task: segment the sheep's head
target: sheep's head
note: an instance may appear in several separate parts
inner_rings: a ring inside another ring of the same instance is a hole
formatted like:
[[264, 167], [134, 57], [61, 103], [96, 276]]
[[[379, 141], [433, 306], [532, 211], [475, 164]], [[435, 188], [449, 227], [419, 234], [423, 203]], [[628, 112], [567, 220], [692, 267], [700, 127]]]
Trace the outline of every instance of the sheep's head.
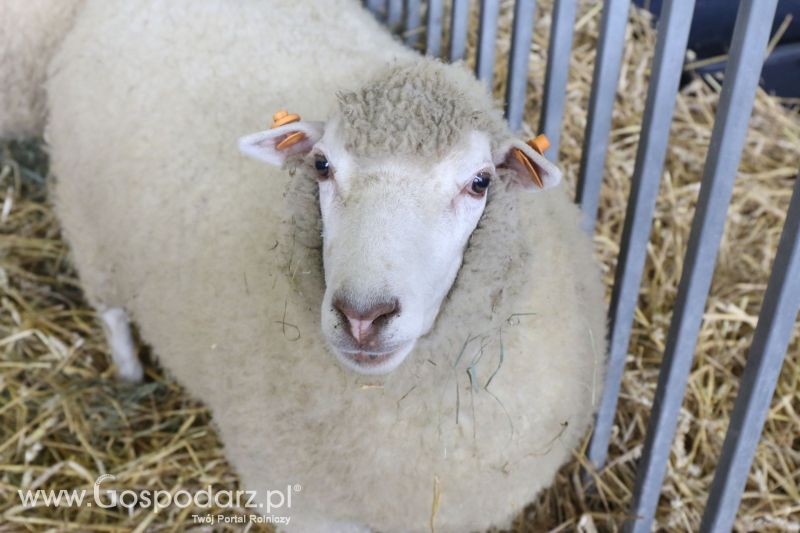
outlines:
[[[325, 292], [321, 307], [323, 332], [337, 357], [349, 368], [364, 374], [385, 374], [398, 366], [411, 351], [419, 338], [431, 331], [444, 300], [457, 277], [468, 242], [478, 224], [494, 188], [539, 191], [522, 165], [511, 154], [512, 148], [523, 150], [536, 166], [546, 189], [555, 186], [561, 178], [557, 168], [510, 133], [483, 86], [461, 67], [426, 60], [410, 65], [393, 67], [357, 91], [340, 94], [338, 111], [326, 122], [299, 122], [243, 137], [239, 144], [243, 152], [275, 165], [290, 164], [305, 177], [318, 181], [322, 233]], [[277, 146], [290, 132], [302, 132], [305, 139], [287, 148]]]

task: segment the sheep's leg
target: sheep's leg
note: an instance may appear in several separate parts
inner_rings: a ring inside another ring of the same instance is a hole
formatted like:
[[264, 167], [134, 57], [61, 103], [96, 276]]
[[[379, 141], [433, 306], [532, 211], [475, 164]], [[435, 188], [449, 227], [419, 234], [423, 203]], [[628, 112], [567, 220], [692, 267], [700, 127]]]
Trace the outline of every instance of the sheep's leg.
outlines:
[[105, 309], [100, 315], [103, 322], [108, 343], [111, 349], [112, 358], [117, 370], [117, 376], [121, 379], [131, 382], [141, 382], [143, 377], [143, 369], [138, 357], [127, 313], [123, 308], [117, 307]]

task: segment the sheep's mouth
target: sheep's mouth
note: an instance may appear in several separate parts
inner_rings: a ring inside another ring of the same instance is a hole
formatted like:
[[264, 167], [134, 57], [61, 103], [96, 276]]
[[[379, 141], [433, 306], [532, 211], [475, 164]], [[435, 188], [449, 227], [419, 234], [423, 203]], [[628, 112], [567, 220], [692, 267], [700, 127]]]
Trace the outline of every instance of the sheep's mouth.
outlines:
[[344, 354], [350, 359], [356, 363], [363, 366], [377, 366], [382, 364], [388, 360], [395, 352], [390, 352], [381, 354], [364, 352], [356, 352], [354, 353], [350, 353]]
[[395, 369], [406, 357], [413, 347], [414, 343], [413, 341], [404, 344], [390, 351], [383, 352], [365, 351], [348, 351], [336, 350], [339, 359], [349, 368], [359, 373], [366, 374], [385, 374]]

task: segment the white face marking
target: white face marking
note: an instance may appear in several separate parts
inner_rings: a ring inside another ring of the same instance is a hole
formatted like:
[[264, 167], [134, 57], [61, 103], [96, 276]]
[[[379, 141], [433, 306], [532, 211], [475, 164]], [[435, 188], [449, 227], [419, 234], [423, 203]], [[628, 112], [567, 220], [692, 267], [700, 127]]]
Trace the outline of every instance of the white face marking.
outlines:
[[320, 205], [323, 224], [324, 260], [326, 291], [321, 307], [323, 332], [338, 358], [349, 368], [365, 374], [385, 374], [397, 367], [413, 348], [417, 340], [431, 329], [444, 299], [457, 275], [468, 239], [480, 219], [486, 204], [486, 195], [477, 197], [469, 192], [476, 175], [481, 172], [494, 176], [489, 137], [481, 132], [473, 131], [443, 159], [435, 161], [412, 160], [406, 156], [389, 157], [378, 160], [352, 157], [343, 147], [335, 125], [331, 123], [310, 157], [323, 154], [330, 164], [329, 177], [319, 182]]

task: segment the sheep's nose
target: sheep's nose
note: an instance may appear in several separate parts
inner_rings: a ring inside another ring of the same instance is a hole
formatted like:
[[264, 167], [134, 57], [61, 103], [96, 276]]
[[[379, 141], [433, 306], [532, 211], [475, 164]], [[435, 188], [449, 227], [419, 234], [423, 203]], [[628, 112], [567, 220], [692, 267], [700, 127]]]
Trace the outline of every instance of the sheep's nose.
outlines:
[[394, 298], [383, 302], [373, 303], [367, 306], [359, 306], [344, 298], [335, 298], [332, 305], [346, 320], [350, 328], [350, 333], [357, 344], [363, 347], [371, 347], [370, 341], [374, 344], [374, 338], [382, 327], [393, 317], [399, 313], [398, 299]]

